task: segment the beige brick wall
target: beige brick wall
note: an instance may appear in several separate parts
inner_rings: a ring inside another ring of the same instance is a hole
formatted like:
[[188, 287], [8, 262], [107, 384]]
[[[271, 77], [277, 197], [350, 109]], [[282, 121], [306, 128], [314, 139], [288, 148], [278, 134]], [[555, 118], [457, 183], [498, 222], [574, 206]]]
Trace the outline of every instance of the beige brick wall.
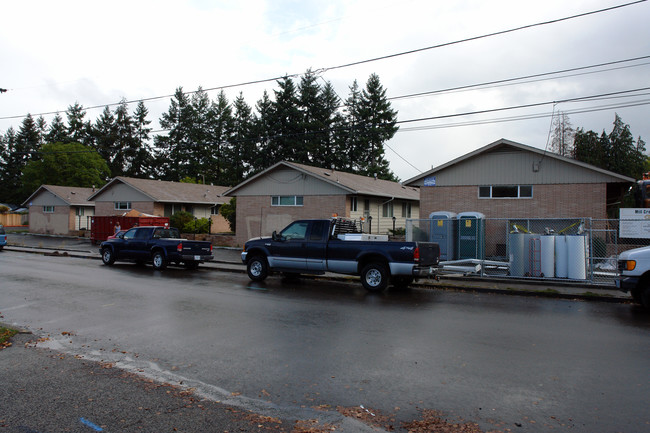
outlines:
[[241, 246], [250, 238], [260, 236], [268, 236], [275, 230], [280, 230], [293, 221], [299, 219], [322, 218], [328, 218], [335, 214], [345, 217], [347, 211], [345, 195], [335, 195], [331, 196], [304, 196], [303, 206], [271, 206], [271, 196], [237, 196], [237, 207], [236, 218], [237, 232], [236, 236], [237, 244]]
[[606, 184], [602, 184], [542, 185], [533, 185], [533, 199], [478, 199], [478, 186], [421, 187], [420, 218], [427, 218], [430, 213], [436, 211], [447, 211], [456, 212], [475, 211], [483, 213], [488, 218], [566, 218], [581, 217], [606, 218]]

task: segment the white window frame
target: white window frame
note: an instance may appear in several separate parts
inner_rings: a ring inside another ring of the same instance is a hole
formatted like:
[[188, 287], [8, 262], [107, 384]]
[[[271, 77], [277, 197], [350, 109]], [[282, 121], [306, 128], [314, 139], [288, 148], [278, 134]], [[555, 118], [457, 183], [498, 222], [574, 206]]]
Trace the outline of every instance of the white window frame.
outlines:
[[[114, 202], [114, 209], [117, 210], [130, 210], [132, 209], [131, 205], [132, 206], [131, 202]], [[125, 206], [127, 207], [122, 207]]]
[[271, 205], [275, 207], [276, 206], [303, 206], [304, 200], [304, 196], [299, 196], [293, 195], [295, 196], [271, 196]]
[[43, 208], [43, 212], [46, 213], [54, 213], [55, 209], [55, 206], [51, 205], [44, 205]]
[[[532, 199], [534, 191], [532, 185], [482, 185], [478, 187], [478, 199], [496, 199], [498, 200], [503, 199]], [[516, 196], [507, 196], [495, 197], [493, 196], [495, 188], [516, 188]], [[482, 189], [487, 189], [488, 195], [482, 195], [481, 192]], [[530, 195], [521, 195], [523, 193], [525, 194], [525, 189], [530, 189]]]
[[409, 218], [411, 218], [412, 212], [412, 204], [409, 202], [403, 202], [402, 205], [402, 217]]
[[394, 210], [393, 201], [389, 201], [391, 202], [385, 203], [382, 206], [382, 217], [386, 218], [390, 218], [394, 216]]
[[351, 198], [351, 202], [350, 211], [353, 212], [357, 212], [358, 210], [358, 197], [354, 196], [352, 197]]

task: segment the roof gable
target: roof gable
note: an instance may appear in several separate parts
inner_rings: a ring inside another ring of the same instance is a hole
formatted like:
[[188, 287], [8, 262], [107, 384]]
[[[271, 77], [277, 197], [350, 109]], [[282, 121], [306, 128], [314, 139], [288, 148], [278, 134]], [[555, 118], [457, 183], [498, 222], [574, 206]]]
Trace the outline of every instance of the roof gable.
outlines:
[[94, 202], [89, 200], [90, 196], [95, 192], [94, 188], [73, 187], [53, 185], [42, 185], [28, 198], [22, 203], [25, 205], [32, 201], [36, 197], [45, 191], [49, 192], [70, 206], [94, 206]]
[[[423, 185], [429, 182], [440, 183], [431, 179], [448, 175], [447, 184], [463, 184], [458, 179], [449, 180], [449, 178], [464, 176], [467, 180], [464, 184], [493, 183], [494, 178], [514, 180], [537, 184], [564, 183], [625, 183], [634, 182], [634, 179], [579, 161], [529, 146], [503, 139], [499, 140], [407, 180], [406, 185]], [[539, 170], [542, 165], [546, 166], [547, 170]], [[538, 176], [533, 173], [541, 172]], [[552, 170], [547, 169], [552, 166]]]
[[212, 204], [222, 204], [227, 201], [223, 194], [228, 188], [220, 186], [166, 181], [125, 177], [116, 177], [91, 197], [101, 201], [101, 195], [118, 185], [123, 185], [144, 196], [154, 202], [167, 203], [187, 203], [211, 205]]
[[419, 188], [406, 186], [396, 182], [388, 181], [335, 170], [321, 168], [292, 162], [281, 161], [227, 191], [225, 195], [235, 195], [276, 172], [288, 169], [292, 170], [328, 185], [344, 194], [349, 194], [396, 198], [419, 201]]

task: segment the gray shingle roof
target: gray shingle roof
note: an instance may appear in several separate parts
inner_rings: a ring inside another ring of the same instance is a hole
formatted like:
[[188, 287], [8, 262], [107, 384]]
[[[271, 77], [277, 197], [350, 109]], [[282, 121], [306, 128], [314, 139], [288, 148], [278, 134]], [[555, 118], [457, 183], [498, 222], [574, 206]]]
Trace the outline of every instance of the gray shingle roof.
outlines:
[[113, 179], [106, 185], [92, 196], [93, 199], [102, 192], [118, 182], [123, 183], [139, 191], [149, 197], [155, 202], [168, 203], [220, 204], [226, 203], [229, 199], [222, 194], [229, 188], [228, 187], [165, 181], [149, 179], [143, 179], [119, 176]]
[[30, 201], [39, 193], [43, 190], [46, 190], [57, 196], [71, 206], [94, 206], [94, 202], [88, 200], [89, 198], [96, 190], [92, 188], [73, 187], [53, 185], [42, 185], [22, 204], [24, 205]]

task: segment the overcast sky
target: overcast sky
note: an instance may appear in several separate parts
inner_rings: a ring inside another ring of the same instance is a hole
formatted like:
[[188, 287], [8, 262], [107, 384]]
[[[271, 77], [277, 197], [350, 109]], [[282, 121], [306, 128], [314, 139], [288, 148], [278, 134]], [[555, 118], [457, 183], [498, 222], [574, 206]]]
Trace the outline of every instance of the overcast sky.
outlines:
[[[322, 79], [331, 82], [343, 100], [355, 79], [363, 88], [370, 74], [377, 73], [399, 115], [400, 130], [388, 144], [386, 156], [394, 173], [403, 181], [502, 138], [544, 149], [547, 145], [551, 112], [565, 111], [574, 127], [609, 132], [616, 112], [630, 125], [633, 135], [650, 142], [650, 90], [584, 102], [552, 102], [650, 87], [650, 58], [523, 81], [409, 98], [399, 97], [650, 56], [650, 2], [645, 2], [581, 17], [342, 68], [337, 66], [444, 44], [577, 15], [628, 3], [624, 0], [557, 1], [485, 0], [313, 1], [287, 0], [227, 1], [115, 0], [111, 2], [51, 0], [40, 1], [4, 0], [0, 30], [1, 87], [9, 90], [0, 95], [0, 133], [10, 126], [19, 127], [23, 119], [10, 117], [61, 111], [76, 102], [88, 107], [173, 94], [178, 86], [189, 92], [200, 86], [206, 89], [322, 69]], [[278, 89], [274, 82], [226, 89], [231, 102], [241, 91], [251, 107], [260, 99], [264, 90]], [[158, 118], [169, 106], [169, 98], [146, 102], [154, 129], [158, 129]], [[458, 114], [543, 103], [533, 107], [462, 116]], [[89, 110], [85, 118], [95, 120], [101, 112], [101, 108]], [[439, 119], [410, 122], [406, 121], [443, 116]], [[209, 91], [210, 99], [215, 99], [219, 90]], [[43, 115], [49, 123], [54, 115]]]

